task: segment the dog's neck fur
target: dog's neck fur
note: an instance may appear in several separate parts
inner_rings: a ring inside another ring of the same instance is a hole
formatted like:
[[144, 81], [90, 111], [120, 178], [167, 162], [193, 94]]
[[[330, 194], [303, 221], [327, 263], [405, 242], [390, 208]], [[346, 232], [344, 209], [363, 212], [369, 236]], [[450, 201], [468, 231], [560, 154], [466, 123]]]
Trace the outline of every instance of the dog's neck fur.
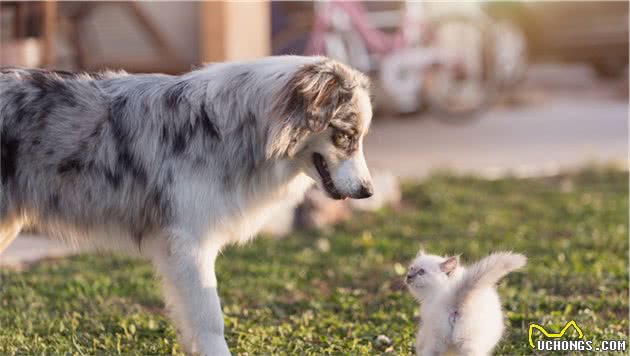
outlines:
[[[283, 61], [273, 66], [263, 66], [258, 70], [251, 70], [251, 66], [232, 64], [217, 64], [187, 75], [196, 76], [196, 87], [191, 87], [186, 94], [190, 102], [216, 103], [215, 106], [206, 106], [208, 116], [215, 118], [219, 130], [224, 138], [239, 142], [230, 153], [231, 161], [224, 164], [222, 168], [227, 169], [228, 179], [240, 184], [228, 185], [226, 192], [230, 194], [233, 208], [226, 218], [234, 223], [228, 224], [223, 221], [217, 225], [229, 226], [227, 234], [232, 235], [231, 241], [245, 241], [255, 234], [271, 213], [278, 208], [294, 205], [301, 200], [306, 189], [314, 182], [303, 173], [297, 161], [288, 157], [287, 152], [278, 152], [271, 156], [268, 149], [253, 146], [263, 141], [269, 146], [275, 139], [272, 129], [273, 120], [283, 119], [274, 116], [273, 106], [275, 99], [285, 86], [293, 71], [287, 68], [298, 68], [296, 60], [304, 62], [302, 57], [288, 57]], [[227, 83], [222, 87], [208, 84], [219, 77]], [[247, 222], [239, 221], [242, 216], [250, 217]], [[224, 116], [215, 116], [219, 111]]]
[[[235, 133], [234, 139], [242, 143], [238, 151], [232, 152], [235, 162], [251, 164], [259, 174], [253, 175], [252, 179], [266, 180], [270, 178], [266, 173], [273, 172], [272, 176], [280, 179], [279, 184], [286, 183], [286, 179], [296, 176], [298, 168], [287, 163], [287, 149], [276, 149], [268, 147], [278, 142], [277, 132], [273, 132], [272, 124], [287, 119], [281, 117], [274, 110], [277, 102], [292, 75], [303, 64], [314, 62], [317, 58], [287, 56], [280, 60], [276, 58], [268, 63], [264, 60], [253, 62], [218, 64], [211, 65], [203, 69], [188, 74], [183, 77], [196, 77], [195, 84], [188, 93], [192, 102], [214, 103], [205, 107], [206, 114], [215, 120], [219, 130], [227, 135]], [[213, 81], [221, 80], [225, 85], [211, 85]], [[265, 148], [251, 146], [265, 141]], [[243, 165], [239, 165], [238, 172], [251, 173], [251, 171], [241, 169]], [[251, 68], [254, 62], [258, 67]], [[282, 136], [282, 140], [289, 139]], [[277, 125], [284, 127], [288, 125]]]

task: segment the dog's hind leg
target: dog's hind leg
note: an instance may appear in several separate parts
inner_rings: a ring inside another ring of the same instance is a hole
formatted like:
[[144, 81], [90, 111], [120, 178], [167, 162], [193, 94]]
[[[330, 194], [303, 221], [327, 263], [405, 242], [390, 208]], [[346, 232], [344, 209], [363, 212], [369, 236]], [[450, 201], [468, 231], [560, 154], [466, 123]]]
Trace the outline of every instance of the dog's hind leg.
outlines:
[[[157, 253], [150, 252], [158, 272], [162, 276], [163, 289], [167, 306], [178, 330], [181, 345], [186, 353], [213, 356], [231, 355], [224, 337], [224, 329], [223, 318], [217, 288], [217, 282], [214, 269], [214, 263], [219, 250], [210, 248], [202, 248], [199, 244], [197, 239], [184, 233], [179, 232], [159, 241], [151, 242], [162, 246], [157, 248]], [[151, 251], [156, 251], [155, 246], [150, 246]]]

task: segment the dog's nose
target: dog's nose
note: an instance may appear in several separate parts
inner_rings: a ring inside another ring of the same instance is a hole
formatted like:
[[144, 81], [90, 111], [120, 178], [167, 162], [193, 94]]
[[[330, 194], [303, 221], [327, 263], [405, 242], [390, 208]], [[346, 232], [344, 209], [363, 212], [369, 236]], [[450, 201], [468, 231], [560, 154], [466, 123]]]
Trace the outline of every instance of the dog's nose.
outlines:
[[358, 199], [362, 199], [371, 197], [374, 193], [374, 191], [373, 187], [371, 183], [363, 183], [360, 188], [359, 192], [356, 197]]

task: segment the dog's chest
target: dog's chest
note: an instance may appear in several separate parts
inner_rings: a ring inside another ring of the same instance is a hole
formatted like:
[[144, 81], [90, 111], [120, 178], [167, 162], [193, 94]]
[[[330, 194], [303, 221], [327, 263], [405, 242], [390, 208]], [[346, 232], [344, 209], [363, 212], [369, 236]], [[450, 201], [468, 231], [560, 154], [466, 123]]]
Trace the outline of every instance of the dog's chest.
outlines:
[[236, 243], [246, 242], [257, 234], [266, 223], [281, 214], [291, 211], [303, 200], [305, 191], [313, 184], [312, 180], [304, 175], [299, 175], [282, 188], [268, 193], [257, 196], [237, 197], [243, 201], [242, 210], [231, 217], [229, 222], [222, 224], [225, 235], [229, 237], [229, 242]]

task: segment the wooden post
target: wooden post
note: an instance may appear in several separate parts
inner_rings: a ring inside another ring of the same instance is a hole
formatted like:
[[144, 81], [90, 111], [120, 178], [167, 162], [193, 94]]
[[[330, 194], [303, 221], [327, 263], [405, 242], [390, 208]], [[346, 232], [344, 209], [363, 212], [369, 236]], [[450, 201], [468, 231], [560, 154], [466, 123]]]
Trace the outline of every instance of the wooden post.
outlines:
[[43, 53], [42, 62], [43, 66], [50, 68], [55, 66], [56, 55], [55, 46], [55, 38], [57, 27], [57, 2], [50, 0], [42, 2], [43, 10]]
[[255, 58], [269, 55], [270, 51], [271, 21], [270, 6], [269, 1], [236, 2], [228, 1], [205, 1], [200, 4], [200, 59], [201, 63]]

